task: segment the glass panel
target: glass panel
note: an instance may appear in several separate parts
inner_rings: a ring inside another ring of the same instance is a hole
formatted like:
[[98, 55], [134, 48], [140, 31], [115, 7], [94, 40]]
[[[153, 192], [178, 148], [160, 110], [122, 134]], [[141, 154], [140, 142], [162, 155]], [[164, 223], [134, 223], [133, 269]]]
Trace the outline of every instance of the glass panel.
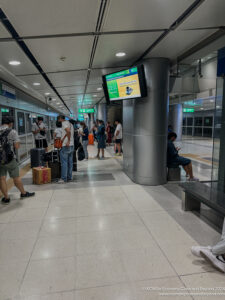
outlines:
[[33, 136], [34, 135], [30, 134], [28, 135], [27, 136], [27, 150], [29, 155], [30, 155], [30, 151], [33, 147], [34, 149], [33, 137]]
[[18, 151], [19, 160], [21, 161], [25, 159], [26, 157], [27, 159], [27, 155], [26, 142], [26, 136], [22, 137], [20, 137], [20, 147]]
[[17, 119], [18, 131], [19, 135], [25, 134], [25, 120], [24, 113], [22, 112], [17, 112]]
[[222, 78], [217, 78], [216, 100], [216, 105], [214, 117], [214, 125], [213, 138], [214, 136], [213, 143], [213, 156], [212, 175], [212, 180], [217, 181], [218, 181], [219, 162], [220, 148], [220, 136], [221, 132], [222, 114], [222, 107], [223, 91], [224, 79]]
[[212, 128], [203, 128], [203, 136], [206, 137], [210, 137], [211, 139], [212, 135]]
[[212, 127], [213, 125], [213, 117], [211, 116], [207, 116], [205, 117], [204, 118], [204, 126]]
[[197, 126], [202, 126], [202, 117], [195, 117], [194, 120], [194, 125]]
[[192, 117], [188, 117], [187, 120], [187, 126], [192, 126], [193, 124], [193, 118]]
[[194, 136], [202, 136], [202, 128], [200, 127], [195, 127], [194, 130]]
[[186, 117], [184, 117], [183, 120], [183, 126], [186, 126]]
[[192, 137], [192, 127], [187, 127], [187, 135], [191, 135]]
[[186, 135], [186, 127], [182, 127], [182, 134], [185, 135]]
[[31, 133], [32, 131], [32, 122], [30, 116], [31, 115], [27, 113], [25, 114], [26, 122], [26, 133]]

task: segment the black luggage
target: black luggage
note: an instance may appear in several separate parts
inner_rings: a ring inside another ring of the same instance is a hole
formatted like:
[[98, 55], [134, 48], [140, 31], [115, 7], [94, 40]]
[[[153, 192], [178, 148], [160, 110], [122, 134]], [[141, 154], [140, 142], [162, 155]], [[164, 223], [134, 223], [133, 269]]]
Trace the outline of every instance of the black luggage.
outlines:
[[45, 150], [46, 149], [40, 148], [34, 148], [30, 150], [31, 164], [31, 168], [35, 167], [44, 166], [45, 166], [44, 158]]
[[85, 159], [85, 155], [82, 144], [78, 149], [78, 160], [81, 161]]
[[54, 181], [61, 178], [61, 163], [58, 161], [53, 161], [55, 162], [49, 161], [48, 163], [48, 167], [51, 168], [51, 180]]

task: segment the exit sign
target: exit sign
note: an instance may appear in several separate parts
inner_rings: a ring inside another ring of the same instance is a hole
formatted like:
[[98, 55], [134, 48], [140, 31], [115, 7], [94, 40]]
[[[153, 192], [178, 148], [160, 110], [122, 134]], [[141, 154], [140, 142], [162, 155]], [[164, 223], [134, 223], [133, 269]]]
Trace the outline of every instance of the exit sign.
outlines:
[[195, 111], [195, 109], [193, 108], [183, 108], [183, 112], [187, 113], [190, 112], [190, 113]]
[[81, 113], [94, 113], [95, 112], [94, 108], [87, 108], [85, 109], [79, 109], [78, 112]]
[[7, 108], [1, 108], [1, 112], [5, 113], [9, 113], [9, 109]]

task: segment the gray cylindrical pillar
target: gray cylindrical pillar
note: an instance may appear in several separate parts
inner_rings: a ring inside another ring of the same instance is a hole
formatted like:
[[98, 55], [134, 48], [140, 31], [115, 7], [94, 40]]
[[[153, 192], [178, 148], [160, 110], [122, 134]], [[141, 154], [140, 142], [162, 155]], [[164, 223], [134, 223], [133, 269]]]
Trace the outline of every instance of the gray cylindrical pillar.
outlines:
[[[137, 183], [147, 185], [160, 185], [166, 183], [166, 163], [167, 141], [168, 109], [169, 76], [169, 60], [165, 58], [150, 58], [152, 59], [147, 59], [142, 62], [144, 66], [148, 93], [147, 97], [140, 99], [133, 100], [133, 122], [131, 122], [132, 126], [132, 138], [125, 134], [124, 139], [124, 148], [125, 156], [124, 167], [125, 173], [128, 169], [134, 174], [126, 173]], [[130, 148], [131, 146], [128, 140], [132, 140], [133, 166], [128, 166], [126, 160], [126, 139]], [[125, 122], [127, 113], [125, 103], [123, 113]]]
[[175, 105], [171, 105], [170, 110], [171, 116], [170, 116], [172, 128], [173, 128], [173, 133], [174, 131], [177, 135], [177, 141], [180, 141], [182, 138], [182, 133], [183, 115], [183, 111], [182, 104], [173, 104]]
[[106, 123], [107, 119], [106, 104], [104, 103], [99, 103], [97, 106], [97, 119], [105, 121], [103, 122]]

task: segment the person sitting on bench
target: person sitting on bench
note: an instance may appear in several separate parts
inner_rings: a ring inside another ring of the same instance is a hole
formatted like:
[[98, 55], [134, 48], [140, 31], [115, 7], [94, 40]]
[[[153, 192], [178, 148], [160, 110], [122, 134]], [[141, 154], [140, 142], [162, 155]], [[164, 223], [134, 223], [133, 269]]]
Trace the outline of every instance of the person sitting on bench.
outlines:
[[167, 167], [170, 168], [176, 168], [180, 166], [181, 165], [184, 169], [186, 173], [186, 176], [190, 178], [188, 179], [191, 181], [197, 181], [198, 179], [193, 176], [193, 174], [192, 163], [190, 159], [181, 156], [180, 157], [178, 153], [180, 149], [175, 147], [174, 144], [175, 139], [176, 141], [177, 135], [177, 134], [173, 132], [170, 132], [168, 135], [167, 157]]

